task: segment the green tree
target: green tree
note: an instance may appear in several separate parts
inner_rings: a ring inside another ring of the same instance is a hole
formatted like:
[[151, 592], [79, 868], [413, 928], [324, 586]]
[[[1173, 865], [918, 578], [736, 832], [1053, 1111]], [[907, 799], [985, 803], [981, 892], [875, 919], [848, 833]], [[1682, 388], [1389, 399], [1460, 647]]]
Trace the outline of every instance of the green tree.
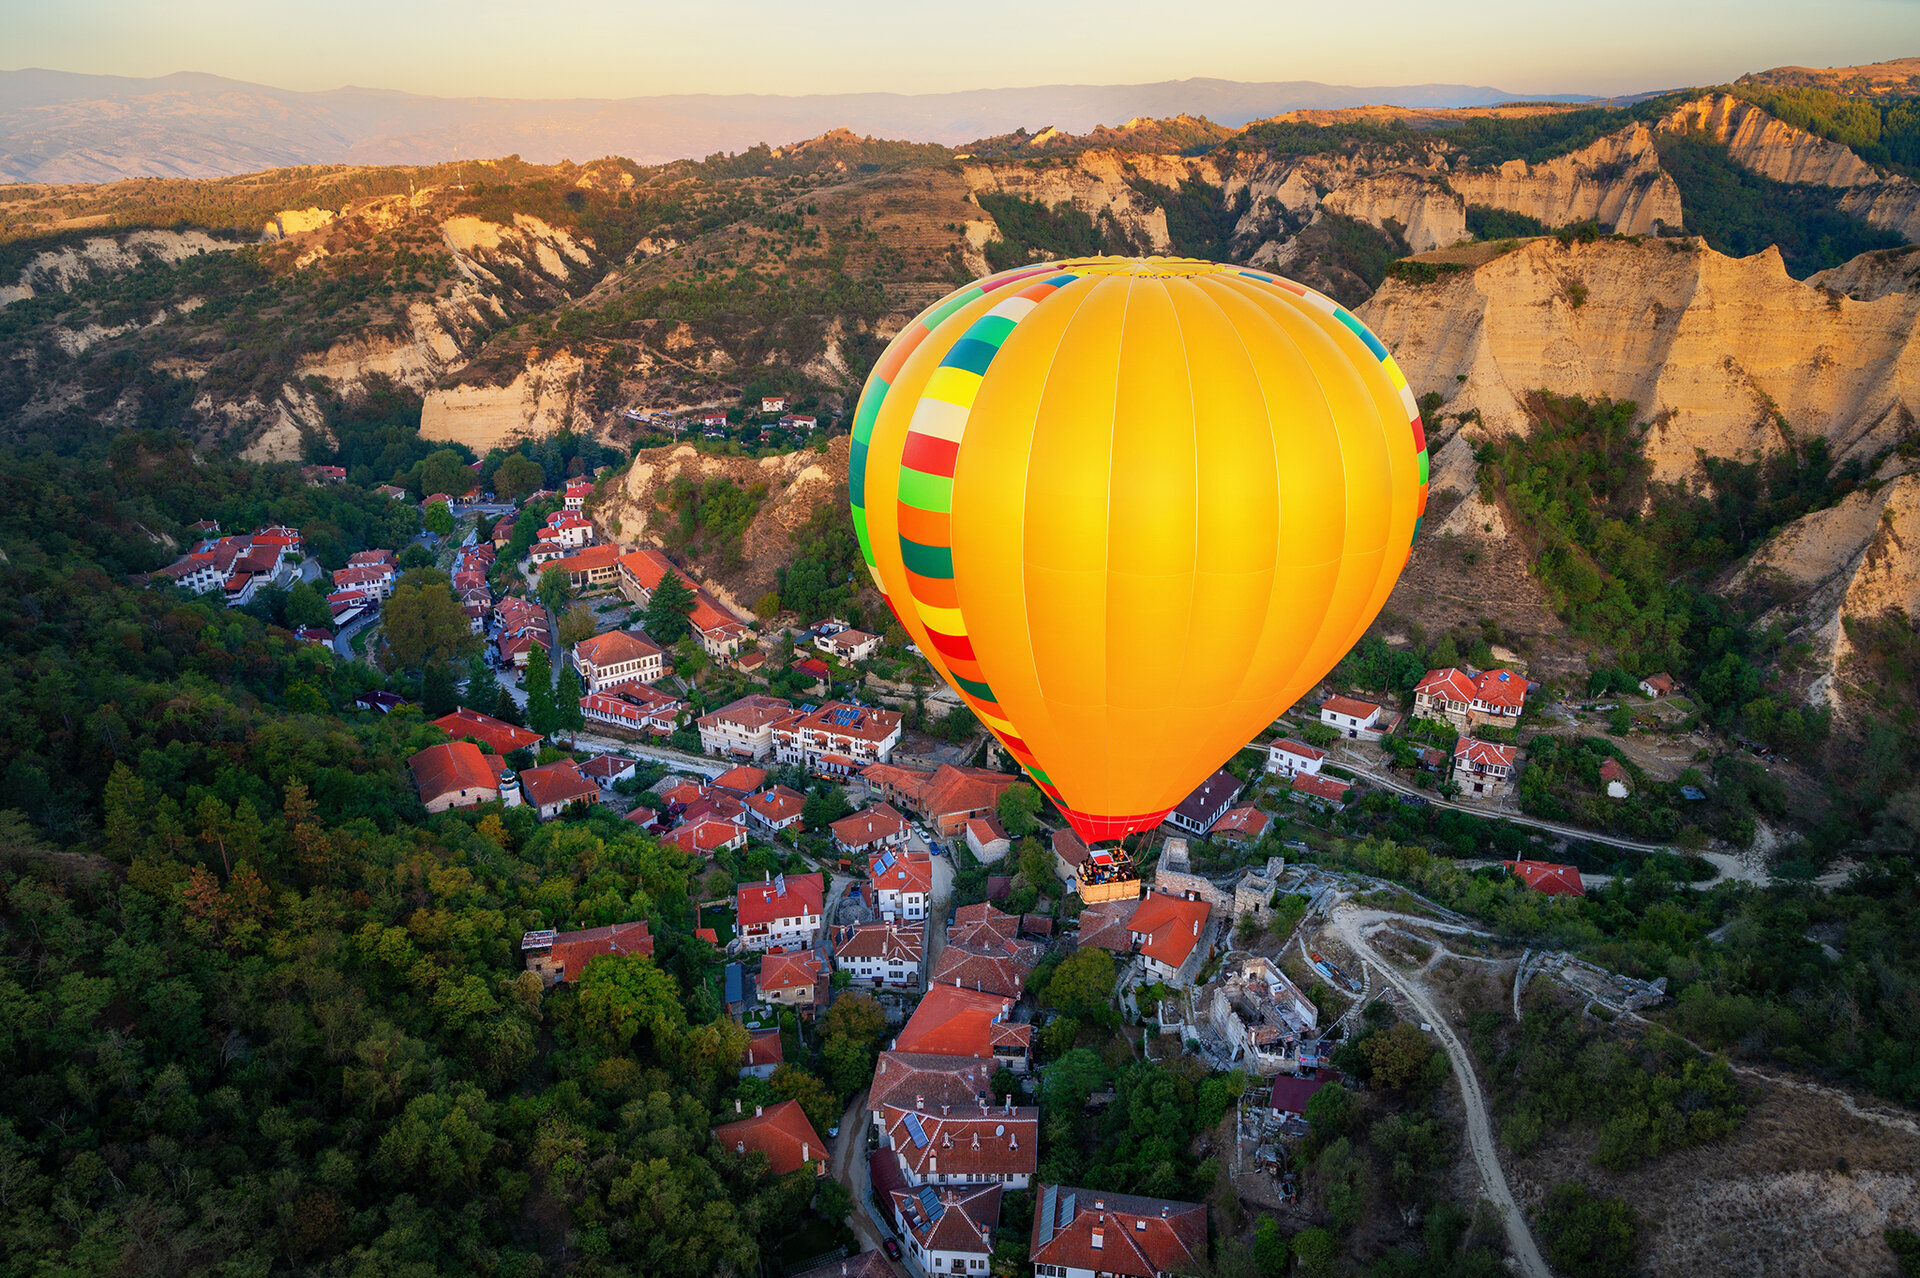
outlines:
[[525, 712], [528, 727], [544, 736], [550, 735], [559, 729], [557, 718], [557, 703], [551, 666], [546, 650], [538, 643], [531, 647], [528, 664], [522, 677], [527, 696]]
[[427, 718], [436, 719], [451, 713], [458, 708], [456, 681], [451, 665], [445, 661], [429, 661], [424, 675], [422, 689], [422, 709]]
[[835, 821], [849, 814], [852, 810], [841, 787], [824, 782], [814, 786], [808, 795], [803, 806], [802, 821], [808, 830], [818, 832], [824, 830]]
[[996, 808], [1001, 824], [1012, 837], [1021, 838], [1033, 833], [1038, 827], [1037, 817], [1042, 805], [1042, 796], [1035, 786], [1022, 783], [1009, 787], [999, 798]]
[[827, 1176], [820, 1180], [815, 1195], [814, 1210], [826, 1220], [839, 1224], [846, 1221], [852, 1211], [853, 1205], [851, 1194], [839, 1181]]
[[644, 613], [644, 629], [655, 642], [664, 646], [671, 645], [691, 631], [689, 617], [696, 604], [696, 593], [677, 573], [669, 568], [653, 590]]
[[492, 715], [503, 691], [491, 665], [478, 653], [468, 660], [468, 681], [462, 704], [479, 713]]
[[1404, 1021], [1396, 1024], [1388, 1031], [1367, 1036], [1361, 1044], [1371, 1067], [1371, 1081], [1397, 1091], [1408, 1092], [1422, 1085], [1426, 1080], [1429, 1061], [1435, 1051], [1425, 1034], [1413, 1024]]
[[1062, 961], [1054, 970], [1045, 988], [1045, 1002], [1067, 1014], [1084, 1020], [1108, 1017], [1112, 1012], [1111, 1002], [1116, 980], [1116, 971], [1112, 955], [1104, 949], [1090, 947], [1079, 950]]
[[494, 473], [492, 490], [501, 500], [514, 502], [541, 488], [545, 482], [545, 475], [539, 465], [523, 454], [515, 452], [505, 459]]
[[1575, 1278], [1605, 1278], [1634, 1271], [1636, 1218], [1623, 1199], [1599, 1197], [1577, 1183], [1568, 1182], [1553, 1188], [1540, 1210], [1537, 1223], [1546, 1243], [1547, 1257], [1557, 1271]]
[[678, 985], [646, 955], [611, 955], [595, 958], [588, 964], [578, 983], [578, 1013], [583, 1027], [611, 1050], [626, 1051], [642, 1031], [646, 1031], [655, 1052], [663, 1052], [676, 1044], [686, 1024]]
[[538, 601], [557, 616], [565, 612], [568, 603], [574, 598], [573, 589], [568, 573], [556, 567], [548, 567], [541, 573], [536, 590]]
[[[802, 1067], [789, 1063], [778, 1067], [768, 1081], [776, 1095], [782, 1100], [797, 1100], [817, 1133], [822, 1133], [839, 1124], [842, 1108], [836, 1095], [823, 1081]], [[816, 1153], [823, 1160], [826, 1156], [826, 1151], [822, 1149]]]
[[1345, 1134], [1353, 1119], [1355, 1108], [1354, 1095], [1338, 1082], [1331, 1082], [1317, 1089], [1306, 1103], [1305, 1116], [1317, 1137], [1325, 1142]]
[[570, 740], [585, 726], [583, 709], [580, 703], [584, 692], [578, 671], [569, 664], [559, 675], [555, 701], [556, 731], [566, 731]]
[[451, 535], [455, 529], [456, 522], [447, 503], [435, 502], [425, 508], [422, 518], [423, 527], [428, 531], [442, 537]]
[[1330, 1278], [1338, 1272], [1336, 1240], [1330, 1231], [1314, 1226], [1292, 1237], [1290, 1245], [1292, 1253], [1299, 1260], [1302, 1278]]
[[324, 596], [314, 585], [302, 579], [289, 589], [285, 602], [285, 613], [289, 627], [296, 629], [305, 628], [329, 628], [332, 623], [332, 614]]
[[1302, 728], [1301, 738], [1305, 743], [1318, 749], [1327, 749], [1340, 740], [1338, 731], [1330, 726], [1316, 721], [1307, 724]]
[[1287, 1238], [1280, 1230], [1276, 1221], [1271, 1216], [1263, 1216], [1256, 1227], [1252, 1248], [1254, 1263], [1263, 1278], [1285, 1278], [1291, 1257], [1291, 1249]]
[[440, 493], [456, 498], [468, 491], [473, 481], [472, 473], [465, 458], [456, 450], [445, 447], [427, 455], [419, 464], [418, 479], [419, 491], [422, 498]]
[[442, 663], [465, 656], [476, 649], [478, 642], [444, 572], [422, 569], [404, 573], [383, 608], [385, 641], [396, 664], [405, 669], [422, 669], [430, 662]]

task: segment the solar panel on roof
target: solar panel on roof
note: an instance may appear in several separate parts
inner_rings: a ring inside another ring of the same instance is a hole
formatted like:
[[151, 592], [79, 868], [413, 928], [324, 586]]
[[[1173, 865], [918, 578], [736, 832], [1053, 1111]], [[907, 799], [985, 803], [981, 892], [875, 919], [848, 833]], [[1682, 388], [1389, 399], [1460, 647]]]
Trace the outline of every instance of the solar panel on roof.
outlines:
[[1069, 1193], [1061, 1204], [1060, 1216], [1062, 1226], [1071, 1224], [1075, 1214], [1077, 1196]]
[[937, 1222], [944, 1213], [945, 1204], [941, 1202], [933, 1189], [929, 1187], [921, 1187], [917, 1193], [930, 1225]]
[[908, 1113], [905, 1119], [909, 1134], [916, 1148], [925, 1148], [930, 1142], [926, 1132], [917, 1113]]
[[1043, 1247], [1051, 1241], [1054, 1233], [1057, 1187], [1050, 1185], [1044, 1188], [1039, 1214], [1038, 1229], [1039, 1244]]

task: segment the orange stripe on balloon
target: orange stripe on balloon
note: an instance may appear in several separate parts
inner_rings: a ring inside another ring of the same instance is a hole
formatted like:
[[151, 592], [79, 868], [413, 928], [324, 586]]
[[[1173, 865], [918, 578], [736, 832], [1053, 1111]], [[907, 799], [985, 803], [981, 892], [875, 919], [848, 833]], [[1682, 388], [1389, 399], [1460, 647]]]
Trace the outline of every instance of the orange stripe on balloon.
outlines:
[[927, 511], [901, 504], [898, 508], [899, 535], [922, 546], [947, 547], [951, 545], [951, 516], [949, 512]]
[[918, 575], [909, 570], [903, 570], [912, 596], [917, 602], [939, 608], [958, 609], [958, 593], [954, 580], [950, 578], [931, 578]]

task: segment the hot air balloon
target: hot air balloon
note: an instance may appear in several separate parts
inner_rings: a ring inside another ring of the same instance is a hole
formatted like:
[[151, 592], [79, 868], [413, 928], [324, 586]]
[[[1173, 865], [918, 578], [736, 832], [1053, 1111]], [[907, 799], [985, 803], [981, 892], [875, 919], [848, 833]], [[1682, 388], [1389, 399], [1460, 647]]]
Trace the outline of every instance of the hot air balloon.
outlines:
[[1419, 413], [1405, 379], [1383, 345], [1343, 307], [1307, 287], [1260, 271], [1190, 259], [1102, 257], [1035, 264], [982, 279], [931, 306], [892, 340], [863, 389], [853, 428], [849, 484], [853, 521], [871, 574], [902, 626], [939, 673], [1090, 844], [1150, 828], [1325, 675], [1376, 618], [1407, 559], [1425, 508], [1429, 465]]

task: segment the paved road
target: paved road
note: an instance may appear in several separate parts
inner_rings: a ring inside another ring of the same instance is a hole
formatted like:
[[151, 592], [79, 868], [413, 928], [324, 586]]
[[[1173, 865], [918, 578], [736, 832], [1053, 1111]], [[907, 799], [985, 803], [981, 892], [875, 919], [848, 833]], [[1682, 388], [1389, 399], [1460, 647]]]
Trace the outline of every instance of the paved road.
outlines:
[[[1486, 1105], [1471, 1056], [1433, 1002], [1423, 981], [1395, 970], [1371, 946], [1363, 932], [1372, 924], [1402, 919], [1424, 927], [1435, 927], [1434, 921], [1390, 912], [1364, 909], [1343, 903], [1335, 909], [1331, 922], [1341, 938], [1363, 962], [1378, 970], [1383, 980], [1399, 989], [1419, 1016], [1430, 1025], [1449, 1058], [1463, 1097], [1469, 1146], [1487, 1198], [1502, 1217], [1516, 1265], [1523, 1278], [1553, 1278], [1526, 1221], [1513, 1198], [1495, 1147]], [[1468, 932], [1473, 929], [1444, 929]]]
[[[1343, 752], [1342, 763], [1351, 763], [1354, 771], [1369, 782], [1389, 791], [1423, 797], [1433, 806], [1448, 808], [1489, 819], [1504, 819], [1516, 825], [1567, 838], [1648, 853], [1660, 852], [1700, 856], [1719, 871], [1713, 879], [1694, 882], [1691, 886], [1697, 889], [1711, 888], [1728, 879], [1764, 886], [1773, 881], [1767, 872], [1737, 855], [1719, 852], [1685, 853], [1671, 845], [1640, 842], [1537, 819], [1509, 809], [1449, 800], [1386, 773]], [[1583, 880], [1597, 885], [1608, 881], [1606, 876], [1583, 876]]]
[[357, 656], [352, 647], [352, 637], [379, 619], [380, 614], [376, 611], [364, 614], [335, 634], [334, 649], [339, 656], [349, 660], [356, 660]]

